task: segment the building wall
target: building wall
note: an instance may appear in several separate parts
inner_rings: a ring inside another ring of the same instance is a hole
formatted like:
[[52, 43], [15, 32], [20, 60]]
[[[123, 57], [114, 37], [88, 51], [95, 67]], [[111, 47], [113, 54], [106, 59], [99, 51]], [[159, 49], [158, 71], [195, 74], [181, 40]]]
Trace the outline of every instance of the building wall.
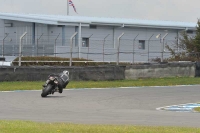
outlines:
[[[98, 26], [98, 24], [96, 28], [82, 27], [82, 38], [89, 38], [89, 47], [83, 47], [82, 45], [80, 50], [81, 54], [78, 53], [79, 51], [78, 45], [75, 45], [75, 38], [73, 41], [73, 57], [79, 57], [93, 60], [100, 61], [117, 61], [118, 45], [120, 51], [119, 60], [127, 62], [147, 62], [155, 58], [162, 58], [162, 50], [164, 49], [163, 59], [170, 56], [170, 54], [168, 50], [162, 47], [169, 45], [175, 49], [174, 45], [177, 41], [177, 39], [180, 35], [178, 30], [166, 29], [147, 28], [129, 27]], [[70, 57], [70, 38], [75, 32], [75, 26], [65, 26], [64, 31], [62, 26], [39, 24], [35, 24], [35, 44], [31, 43], [34, 41], [32, 40], [33, 34], [32, 23], [25, 22], [13, 21], [5, 20], [5, 23], [13, 23], [12, 27], [4, 27], [4, 20], [0, 20], [0, 37], [3, 38], [4, 34], [7, 33], [9, 34], [5, 41], [5, 50], [4, 50], [7, 55], [18, 55], [19, 39], [22, 34], [27, 30], [27, 34], [23, 40], [22, 53], [24, 56], [31, 55], [29, 56], [44, 55], [48, 55], [64, 57]], [[117, 40], [117, 39], [123, 32], [124, 34], [120, 41], [120, 47]], [[141, 48], [141, 41], [144, 42], [144, 49]], [[164, 40], [161, 39], [167, 32], [168, 34]], [[155, 38], [158, 34], [162, 34], [159, 38]], [[134, 39], [137, 35], [137, 37], [134, 41]], [[105, 36], [107, 38], [104, 40]], [[53, 54], [56, 52], [58, 54]], [[2, 49], [0, 53], [1, 54]]]
[[0, 41], [1, 43], [4, 37], [4, 20], [1, 20], [0, 18], [0, 32], [1, 30], [0, 35]]
[[[148, 54], [149, 52], [149, 57], [153, 58], [160, 57], [161, 53], [157, 53], [162, 51], [160, 50], [167, 45], [171, 45], [174, 44], [177, 40], [177, 30], [169, 30], [163, 29], [143, 28], [123, 27], [98, 27], [97, 25], [97, 29], [93, 29], [85, 28], [83, 30], [82, 37], [87, 37], [91, 36], [90, 39], [90, 46], [89, 51], [93, 51], [93, 53], [103, 53], [103, 39], [102, 41], [97, 41], [96, 37], [102, 38], [109, 34], [110, 34], [108, 38], [107, 37], [105, 46], [108, 49], [104, 50], [105, 53], [115, 53], [115, 55], [105, 55], [106, 61], [112, 61], [113, 59], [116, 60], [116, 55], [118, 46], [117, 39], [123, 32], [124, 34], [125, 35], [121, 38], [120, 45], [120, 52], [121, 50], [120, 57], [119, 57], [121, 61], [126, 61], [130, 62], [131, 61], [136, 60], [140, 62], [144, 61], [148, 61]], [[102, 60], [102, 59], [103, 58], [98, 55], [89, 54], [89, 59]], [[145, 49], [140, 49], [139, 46], [139, 40], [144, 40], [145, 42]], [[160, 40], [166, 33], [169, 33], [166, 37], [164, 41]], [[83, 48], [82, 52], [87, 53], [88, 49], [89, 48]], [[165, 49], [165, 53], [165, 57], [169, 57], [170, 54], [167, 54], [166, 52], [170, 52]], [[161, 34], [161, 38], [156, 38], [157, 34]], [[134, 38], [137, 36], [138, 34], [138, 36], [134, 42]], [[134, 58], [133, 56], [133, 52], [135, 53]], [[113, 29], [115, 33], [113, 35]], [[150, 40], [149, 42], [148, 43], [149, 38]], [[84, 58], [87, 56], [86, 54]], [[152, 36], [151, 40], [150, 38]], [[149, 44], [149, 49], [148, 47]]]

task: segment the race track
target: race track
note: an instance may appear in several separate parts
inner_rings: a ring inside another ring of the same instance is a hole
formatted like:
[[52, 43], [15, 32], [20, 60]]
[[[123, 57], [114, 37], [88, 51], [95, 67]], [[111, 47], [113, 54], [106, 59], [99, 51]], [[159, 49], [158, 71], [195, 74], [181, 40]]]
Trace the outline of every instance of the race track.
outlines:
[[178, 86], [174, 87], [146, 87], [124, 88], [102, 89], [86, 89], [66, 90], [61, 94], [56, 93], [46, 98], [40, 98], [41, 91], [27, 91], [5, 92], [0, 92], [0, 120], [26, 120], [48, 122], [62, 122], [84, 124], [98, 124], [133, 125], [166, 126], [196, 127], [200, 127], [200, 113], [188, 112], [183, 112], [161, 111], [156, 110], [156, 108], [165, 106], [181, 104], [188, 103], [195, 103], [200, 102], [200, 86]]

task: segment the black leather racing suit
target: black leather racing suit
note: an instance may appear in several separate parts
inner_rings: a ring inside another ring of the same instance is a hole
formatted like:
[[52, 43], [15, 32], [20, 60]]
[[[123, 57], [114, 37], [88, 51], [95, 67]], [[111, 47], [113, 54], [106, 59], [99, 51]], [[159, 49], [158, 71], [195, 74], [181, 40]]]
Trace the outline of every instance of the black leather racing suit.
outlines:
[[50, 74], [49, 77], [51, 76], [55, 76], [56, 77], [58, 81], [58, 85], [59, 93], [62, 93], [64, 87], [65, 89], [66, 87], [69, 82], [69, 76], [65, 74], [61, 73], [57, 74]]

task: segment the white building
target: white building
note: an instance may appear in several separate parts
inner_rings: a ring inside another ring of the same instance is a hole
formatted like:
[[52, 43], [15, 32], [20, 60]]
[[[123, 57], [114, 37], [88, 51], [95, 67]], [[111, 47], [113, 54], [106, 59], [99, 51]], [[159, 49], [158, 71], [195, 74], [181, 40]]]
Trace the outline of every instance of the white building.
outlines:
[[[170, 55], [165, 47], [166, 44], [172, 46], [179, 41], [178, 40], [181, 31], [186, 30], [190, 35], [195, 35], [196, 23], [177, 22], [167, 21], [138, 20], [134, 19], [110, 18], [87, 17], [73, 16], [61, 16], [53, 15], [31, 14], [0, 13], [0, 55], [5, 56], [19, 56], [19, 51], [20, 37], [25, 31], [28, 34], [23, 38], [22, 53], [23, 56], [43, 56], [50, 55], [48, 56], [70, 57], [70, 37], [76, 32], [78, 33], [73, 40], [73, 58], [84, 58], [99, 61], [114, 61], [118, 60], [122, 62], [147, 62], [152, 59], [159, 58], [163, 59], [170, 56]], [[124, 33], [119, 42], [118, 43], [118, 38]]]

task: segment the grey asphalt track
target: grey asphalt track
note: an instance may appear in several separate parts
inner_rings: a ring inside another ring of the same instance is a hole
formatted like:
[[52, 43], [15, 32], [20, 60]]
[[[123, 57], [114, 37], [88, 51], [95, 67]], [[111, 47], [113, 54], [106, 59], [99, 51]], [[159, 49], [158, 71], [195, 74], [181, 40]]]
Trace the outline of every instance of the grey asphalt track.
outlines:
[[0, 92], [0, 120], [26, 120], [46, 122], [64, 122], [68, 123], [89, 124], [98, 124], [127, 125], [134, 125], [157, 126], [170, 126], [193, 127], [200, 127], [200, 113], [186, 112], [182, 112], [160, 111], [156, 110], [156, 108], [170, 105], [174, 105], [188, 103], [195, 103], [200, 102], [200, 86], [178, 86], [174, 87], [150, 87], [128, 88], [99, 89], [88, 89], [66, 90], [61, 94], [57, 93], [46, 98], [40, 98], [41, 91], [28, 91], [6, 92]]

